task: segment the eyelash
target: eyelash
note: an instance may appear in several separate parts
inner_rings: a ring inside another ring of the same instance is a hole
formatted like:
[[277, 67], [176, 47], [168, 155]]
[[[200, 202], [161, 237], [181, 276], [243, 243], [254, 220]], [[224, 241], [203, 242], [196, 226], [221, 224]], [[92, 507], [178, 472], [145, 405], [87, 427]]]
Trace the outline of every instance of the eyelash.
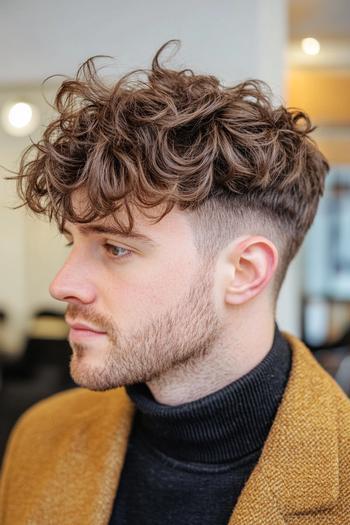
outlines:
[[[118, 259], [122, 259], [131, 256], [132, 252], [123, 247], [106, 243], [105, 245], [104, 243], [104, 247], [108, 253], [111, 253], [111, 250], [118, 248], [127, 252], [128, 252], [126, 255], [118, 256], [111, 254], [113, 258]], [[64, 245], [67, 247], [71, 247], [73, 244], [73, 242], [69, 242]]]

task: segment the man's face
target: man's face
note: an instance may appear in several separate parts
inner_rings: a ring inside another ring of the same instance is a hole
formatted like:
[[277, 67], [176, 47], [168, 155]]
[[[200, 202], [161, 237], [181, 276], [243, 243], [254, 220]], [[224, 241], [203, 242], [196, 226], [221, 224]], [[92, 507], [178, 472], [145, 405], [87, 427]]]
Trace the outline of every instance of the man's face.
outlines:
[[[204, 357], [218, 338], [221, 328], [221, 322], [216, 312], [213, 288], [213, 268], [205, 268], [193, 243], [192, 232], [186, 213], [176, 207], [156, 225], [135, 209], [134, 213], [135, 223], [134, 230], [151, 239], [124, 237], [107, 229], [116, 225], [111, 217], [84, 225], [67, 222], [65, 235], [68, 241], [73, 243], [69, 256], [51, 284], [50, 293], [56, 299], [67, 302], [66, 320], [72, 327], [69, 334], [69, 340], [72, 350], [70, 369], [73, 380], [78, 384], [92, 390], [105, 390], [128, 384], [150, 381], [159, 377], [165, 372], [176, 367], [190, 366], [193, 361]], [[73, 205], [79, 207], [82, 201], [73, 196]]]

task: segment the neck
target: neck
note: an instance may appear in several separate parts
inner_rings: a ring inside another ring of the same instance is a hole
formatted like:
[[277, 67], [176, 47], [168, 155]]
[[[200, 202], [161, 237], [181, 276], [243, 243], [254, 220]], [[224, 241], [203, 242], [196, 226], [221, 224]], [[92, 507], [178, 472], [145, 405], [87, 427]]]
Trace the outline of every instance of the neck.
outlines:
[[156, 401], [163, 404], [174, 406], [197, 400], [219, 390], [248, 373], [262, 361], [271, 348], [273, 342], [275, 329], [275, 322], [272, 318], [268, 320], [251, 321], [248, 325], [237, 322], [236, 326], [241, 326], [240, 330], [236, 329], [227, 331], [223, 330], [221, 339], [203, 356], [193, 358], [185, 363], [171, 369], [160, 376], [146, 383]]

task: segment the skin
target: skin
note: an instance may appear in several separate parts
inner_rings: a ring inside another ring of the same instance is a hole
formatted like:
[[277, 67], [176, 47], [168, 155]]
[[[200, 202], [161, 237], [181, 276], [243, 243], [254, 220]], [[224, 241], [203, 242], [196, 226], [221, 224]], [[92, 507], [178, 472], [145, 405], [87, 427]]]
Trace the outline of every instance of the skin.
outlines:
[[[154, 224], [135, 208], [135, 230], [151, 238], [154, 244], [150, 245], [141, 240], [122, 237], [116, 234], [86, 231], [80, 225], [67, 222], [65, 235], [68, 241], [73, 243], [66, 261], [50, 285], [50, 293], [55, 299], [67, 303], [66, 319], [69, 324], [76, 322], [84, 323], [105, 333], [97, 335], [70, 329], [69, 340], [72, 351], [70, 370], [73, 380], [80, 386], [99, 391], [145, 381], [157, 402], [173, 406], [196, 400], [222, 388], [246, 374], [262, 360], [271, 348], [274, 334], [274, 310], [271, 299], [271, 284], [278, 262], [278, 253], [274, 244], [264, 236], [247, 235], [234, 239], [219, 253], [212, 265], [201, 258], [194, 244], [188, 212], [175, 208], [158, 223]], [[89, 226], [113, 226], [112, 216], [89, 224]], [[79, 210], [83, 205], [83, 194], [76, 193], [73, 197], [73, 207]], [[154, 210], [155, 217], [159, 211], [157, 206]]]

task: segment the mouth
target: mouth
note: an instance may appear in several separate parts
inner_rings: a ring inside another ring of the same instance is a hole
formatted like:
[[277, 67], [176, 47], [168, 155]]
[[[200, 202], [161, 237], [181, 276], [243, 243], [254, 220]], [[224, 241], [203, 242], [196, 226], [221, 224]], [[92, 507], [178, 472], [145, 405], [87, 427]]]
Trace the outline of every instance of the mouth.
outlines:
[[72, 323], [66, 322], [70, 327], [69, 335], [69, 339], [74, 341], [83, 340], [94, 338], [98, 338], [106, 336], [106, 332], [98, 330], [84, 323]]

